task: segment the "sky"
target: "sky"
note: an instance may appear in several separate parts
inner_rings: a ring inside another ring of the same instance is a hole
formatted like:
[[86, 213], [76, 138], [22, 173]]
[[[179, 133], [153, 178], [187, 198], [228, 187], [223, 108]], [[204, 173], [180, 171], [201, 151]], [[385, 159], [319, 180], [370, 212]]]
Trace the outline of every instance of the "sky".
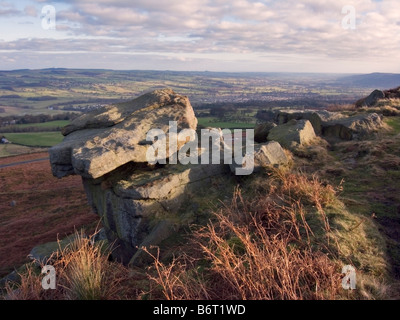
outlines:
[[19, 0], [0, 0], [0, 70], [54, 68], [82, 68], [136, 70], [216, 71], [235, 72], [302, 72], [357, 73], [384, 72], [400, 73], [400, 0], [254, 0], [78, 0], [67, 1]]

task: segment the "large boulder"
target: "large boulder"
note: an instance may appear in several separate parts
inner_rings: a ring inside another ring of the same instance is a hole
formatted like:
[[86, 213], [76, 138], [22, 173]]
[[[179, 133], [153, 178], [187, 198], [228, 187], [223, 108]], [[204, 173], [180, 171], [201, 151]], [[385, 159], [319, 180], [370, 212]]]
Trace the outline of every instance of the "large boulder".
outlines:
[[310, 121], [302, 119], [303, 120], [297, 120], [293, 119], [288, 122], [271, 129], [268, 135], [268, 141], [276, 141], [280, 143], [284, 148], [291, 149], [295, 148], [300, 145], [304, 145], [309, 143], [313, 141], [316, 137], [313, 127]]
[[83, 182], [90, 204], [95, 212], [101, 217], [104, 228], [110, 243], [115, 243], [115, 249], [112, 254], [124, 263], [128, 263], [140, 247], [150, 243], [155, 245], [170, 235], [175, 227], [179, 227], [182, 220], [178, 213], [180, 207], [185, 200], [188, 192], [197, 190], [201, 187], [206, 188], [210, 186], [212, 178], [226, 173], [229, 168], [223, 164], [195, 164], [183, 165], [179, 164], [173, 165], [169, 164], [164, 167], [151, 170], [137, 169], [134, 164], [127, 164], [108, 175], [97, 179], [90, 179], [84, 178]]
[[267, 141], [267, 137], [271, 129], [277, 126], [275, 123], [271, 122], [265, 122], [267, 123], [263, 123], [256, 126], [254, 130], [254, 138], [255, 142], [261, 143]]
[[[197, 121], [190, 103], [187, 97], [179, 95], [168, 89], [151, 92], [131, 101], [112, 105], [100, 110], [79, 117], [63, 129], [64, 138], [63, 142], [51, 148], [49, 152], [53, 174], [59, 178], [73, 174], [78, 174], [87, 178], [97, 178], [129, 162], [147, 162], [146, 153], [152, 142], [146, 141], [146, 134], [151, 129], [160, 129], [167, 133], [169, 129], [169, 121], [176, 121], [178, 125], [177, 130], [187, 128], [196, 129]], [[177, 151], [173, 148], [167, 151], [167, 158]]]
[[314, 129], [315, 134], [319, 135], [320, 133], [321, 135], [322, 124], [322, 120], [320, 116], [317, 112], [313, 111], [304, 111], [289, 110], [285, 111], [280, 111], [277, 116], [277, 120], [278, 124], [284, 124], [288, 122], [293, 119], [297, 120], [306, 119], [304, 120], [309, 120], [312, 125]]
[[277, 141], [271, 141], [266, 143], [254, 145], [254, 153], [246, 154], [241, 165], [233, 161], [233, 162], [230, 166], [232, 172], [236, 174], [236, 168], [240, 167], [244, 168], [247, 166], [253, 166], [253, 172], [257, 172], [264, 168], [268, 168], [277, 167], [281, 165], [288, 165], [289, 160], [281, 146]]
[[332, 112], [325, 110], [318, 110], [314, 112], [317, 113], [320, 118], [322, 122], [321, 125], [323, 125], [323, 123], [329, 121], [338, 120], [346, 117], [346, 115], [345, 115], [340, 112]]
[[[187, 222], [188, 212], [181, 213], [182, 206], [188, 203], [190, 191], [197, 192], [201, 189], [209, 190], [213, 183], [221, 179], [225, 181], [229, 179], [229, 166], [222, 163], [225, 161], [223, 131], [216, 129], [205, 132], [200, 139], [211, 136], [213, 151], [207, 154], [208, 143], [198, 145], [196, 140], [180, 149], [191, 137], [182, 137], [188, 139], [165, 153], [157, 153], [156, 143], [164, 142], [169, 145], [169, 136], [173, 131], [174, 137], [184, 129], [188, 128], [191, 133], [195, 132], [197, 121], [188, 98], [177, 94], [171, 90], [166, 89], [152, 92], [129, 102], [116, 104], [80, 117], [63, 129], [64, 141], [50, 150], [50, 157], [53, 173], [57, 178], [73, 174], [81, 175], [84, 187], [90, 204], [94, 212], [100, 216], [108, 242], [114, 245], [112, 255], [121, 262], [139, 265], [146, 255], [141, 254], [141, 246], [157, 245]], [[32, 256], [44, 260], [54, 248], [54, 243], [32, 251]], [[175, 162], [178, 149], [180, 157], [192, 160], [190, 164], [185, 165]], [[152, 129], [158, 129], [163, 135], [156, 134], [156, 139], [147, 140], [148, 132]], [[213, 153], [219, 155], [221, 160], [214, 164], [209, 161]], [[176, 121], [176, 128], [170, 127], [172, 121]], [[203, 159], [208, 160], [210, 164], [204, 164]], [[156, 157], [150, 159], [149, 153]]]
[[380, 129], [384, 127], [385, 125], [382, 119], [379, 115], [375, 113], [369, 114], [363, 114], [345, 118], [342, 118], [335, 120], [328, 121], [323, 123], [323, 136], [337, 138], [344, 140], [361, 139], [375, 133]]
[[77, 239], [75, 234], [72, 234], [58, 241], [49, 242], [38, 245], [32, 248], [32, 249], [28, 256], [29, 258], [39, 265], [45, 265], [49, 263], [51, 259], [56, 259], [61, 252], [68, 246], [70, 245]]
[[365, 106], [367, 107], [371, 107], [377, 104], [378, 101], [385, 98], [385, 93], [381, 90], [375, 89], [368, 97], [358, 100], [356, 103], [356, 107], [361, 107]]
[[384, 99], [385, 98], [385, 94], [383, 91], [379, 90], [375, 90], [364, 100], [365, 105], [370, 106], [374, 106], [380, 99]]

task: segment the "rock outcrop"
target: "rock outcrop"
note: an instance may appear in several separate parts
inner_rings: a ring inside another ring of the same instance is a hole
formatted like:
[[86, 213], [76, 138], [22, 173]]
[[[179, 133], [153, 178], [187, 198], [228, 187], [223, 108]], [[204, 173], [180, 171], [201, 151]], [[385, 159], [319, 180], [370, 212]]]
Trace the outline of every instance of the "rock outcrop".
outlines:
[[[335, 138], [343, 140], [361, 139], [377, 131], [385, 126], [384, 123], [379, 115], [375, 113], [360, 114], [353, 116], [347, 116], [339, 112], [329, 112], [325, 110], [311, 111], [307, 110], [303, 111], [294, 111], [279, 111], [277, 114], [276, 119], [279, 124], [278, 128], [283, 124], [288, 124], [292, 119], [301, 120], [309, 120], [313, 127], [316, 135], [320, 135], [327, 138]], [[282, 142], [284, 139], [285, 131], [276, 128], [271, 130], [273, 135], [268, 136], [268, 140], [275, 140], [280, 142], [284, 147], [289, 148], [288, 142]], [[273, 133], [279, 130], [280, 131], [279, 136], [280, 141]], [[290, 130], [289, 130], [287, 138], [292, 140]], [[372, 96], [380, 96], [379, 94], [371, 95]], [[298, 141], [298, 139], [293, 141]]]
[[[187, 97], [175, 94], [172, 90], [165, 89], [155, 91], [128, 102], [115, 104], [102, 109], [82, 116], [76, 119], [61, 131], [66, 136], [63, 142], [50, 149], [50, 158], [53, 174], [58, 177], [63, 177], [72, 174], [78, 174], [87, 178], [97, 178], [131, 161], [136, 162], [146, 162], [146, 153], [151, 143], [145, 140], [147, 132], [151, 129], [158, 129], [168, 132], [169, 126], [169, 121], [175, 121], [179, 124], [177, 130], [187, 128], [196, 129], [197, 120]], [[167, 149], [167, 157], [176, 151]]]
[[[254, 152], [245, 156], [241, 167], [243, 168], [249, 165], [245, 162], [251, 162], [250, 166], [254, 167], [253, 172], [257, 172], [264, 168], [268, 168], [277, 167], [281, 165], [288, 165], [289, 160], [281, 146], [277, 141], [271, 141], [266, 143], [254, 145]], [[236, 169], [240, 166], [236, 163], [230, 164], [231, 172], [235, 173]]]
[[327, 137], [332, 137], [341, 139], [346, 140], [361, 139], [376, 132], [385, 126], [384, 122], [382, 120], [381, 116], [375, 113], [368, 114], [363, 114], [350, 117], [344, 118], [328, 121], [323, 123], [323, 135]]
[[155, 170], [138, 170], [134, 164], [128, 164], [99, 179], [83, 178], [83, 182], [90, 204], [95, 212], [102, 217], [102, 222], [109, 242], [115, 244], [114, 254], [125, 263], [136, 263], [132, 258], [139, 248], [146, 243], [157, 244], [170, 235], [180, 224], [182, 220], [178, 213], [180, 207], [185, 200], [187, 193], [201, 187], [205, 188], [211, 184], [211, 178], [226, 173], [229, 168], [223, 164], [215, 165], [211, 164], [183, 165], [179, 164], [166, 166]]
[[267, 137], [271, 129], [277, 126], [275, 123], [271, 122], [265, 122], [267, 123], [263, 123], [256, 126], [254, 130], [254, 138], [255, 142], [261, 143], [267, 141]]
[[287, 110], [289, 111], [280, 111], [277, 116], [277, 120], [278, 124], [284, 124], [288, 122], [293, 119], [298, 120], [303, 120], [301, 119], [309, 120], [312, 125], [314, 129], [315, 134], [319, 135], [320, 133], [321, 135], [322, 127], [322, 120], [318, 113], [313, 111], [293, 111]]
[[[209, 187], [213, 178], [229, 172], [229, 166], [224, 164], [206, 164], [202, 163], [185, 165], [181, 164], [167, 163], [167, 158], [173, 157], [186, 141], [179, 143], [165, 153], [156, 155], [157, 164], [150, 164], [146, 152], [157, 142], [163, 141], [169, 146], [168, 134], [179, 132], [183, 129], [196, 129], [197, 121], [188, 98], [177, 94], [171, 90], [166, 89], [152, 92], [129, 102], [116, 104], [78, 118], [63, 129], [64, 141], [50, 150], [50, 159], [54, 176], [60, 178], [72, 174], [81, 175], [90, 205], [101, 218], [105, 233], [110, 244], [114, 245], [113, 257], [124, 263], [139, 264], [144, 259], [139, 248], [150, 244], [156, 245], [173, 233], [187, 218], [180, 216], [179, 208], [187, 200], [188, 191]], [[157, 129], [166, 133], [165, 138], [158, 136], [156, 141], [147, 141], [147, 132], [152, 129]], [[170, 121], [176, 121], [176, 130], [171, 130]], [[216, 144], [219, 148], [223, 145], [222, 140]], [[35, 254], [39, 257], [43, 258], [41, 254]]]
[[385, 98], [385, 93], [381, 90], [374, 90], [368, 97], [361, 99], [356, 102], [356, 107], [361, 107], [365, 106], [367, 107], [371, 107], [377, 104], [378, 101]]
[[[190, 202], [189, 194], [194, 194], [200, 190], [209, 190], [210, 186], [217, 185], [219, 189], [224, 188], [231, 174], [226, 160], [237, 156], [231, 143], [237, 139], [219, 129], [215, 129], [203, 132], [199, 140], [187, 148], [186, 140], [171, 144], [181, 130], [190, 129], [193, 134], [198, 123], [187, 97], [176, 94], [172, 90], [166, 89], [146, 94], [129, 102], [116, 104], [80, 117], [63, 129], [64, 141], [49, 150], [53, 175], [59, 178], [76, 173], [81, 176], [88, 200], [94, 212], [100, 216], [108, 242], [114, 245], [113, 257], [125, 264], [143, 265], [148, 257], [140, 248], [144, 246], [157, 245], [172, 235], [182, 226], [195, 219], [196, 210], [192, 211], [183, 210]], [[250, 167], [252, 172], [288, 164], [289, 160], [281, 147], [296, 150], [298, 146], [310, 144], [316, 137], [314, 128], [325, 134], [347, 139], [378, 129], [382, 124], [380, 117], [376, 114], [345, 118], [329, 115], [320, 116], [314, 112], [303, 114], [297, 113], [280, 114], [282, 124], [267, 123], [259, 126], [255, 132], [259, 139], [269, 141], [261, 144], [247, 144], [245, 148], [241, 140], [243, 161], [235, 159], [230, 168], [234, 173], [245, 171]], [[31, 256], [44, 261], [48, 258], [48, 253], [54, 249], [55, 242], [33, 249]], [[177, 154], [189, 156], [193, 148], [198, 152], [189, 159], [197, 159], [188, 164], [176, 163]], [[155, 159], [149, 159], [148, 152], [153, 150], [155, 145], [165, 142], [166, 152], [154, 153]], [[210, 136], [212, 149], [220, 156], [214, 165], [210, 160], [216, 158], [206, 152]], [[148, 132], [155, 129], [164, 134], [149, 137]], [[204, 163], [205, 158], [209, 160], [208, 164]], [[205, 136], [207, 143], [203, 144]]]
[[313, 127], [310, 121], [302, 119], [303, 120], [297, 120], [293, 119], [288, 122], [284, 124], [275, 127], [271, 129], [268, 135], [268, 141], [276, 141], [280, 143], [284, 147], [288, 149], [293, 149], [300, 145], [304, 145], [309, 143], [313, 141], [316, 137]]

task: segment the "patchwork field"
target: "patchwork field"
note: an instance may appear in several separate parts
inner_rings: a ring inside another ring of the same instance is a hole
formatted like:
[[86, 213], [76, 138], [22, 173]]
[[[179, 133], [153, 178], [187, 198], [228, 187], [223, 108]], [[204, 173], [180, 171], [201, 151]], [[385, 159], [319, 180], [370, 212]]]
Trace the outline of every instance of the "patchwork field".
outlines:
[[355, 85], [343, 84], [342, 75], [324, 74], [255, 73], [178, 72], [166, 71], [144, 71], [134, 70], [128, 71], [106, 70], [56, 69], [45, 69], [41, 70], [26, 70], [0, 71], [0, 117], [13, 115], [32, 114], [59, 114], [65, 111], [85, 111], [87, 107], [102, 105], [132, 99], [148, 91], [168, 87], [188, 97], [195, 108], [204, 104], [212, 106], [216, 103], [225, 102], [245, 103], [245, 107], [252, 105], [254, 101], [261, 101], [272, 106], [287, 106], [287, 104], [301, 107], [305, 104], [309, 105], [315, 105], [315, 101], [326, 103], [353, 102], [369, 93], [375, 86], [366, 88]]

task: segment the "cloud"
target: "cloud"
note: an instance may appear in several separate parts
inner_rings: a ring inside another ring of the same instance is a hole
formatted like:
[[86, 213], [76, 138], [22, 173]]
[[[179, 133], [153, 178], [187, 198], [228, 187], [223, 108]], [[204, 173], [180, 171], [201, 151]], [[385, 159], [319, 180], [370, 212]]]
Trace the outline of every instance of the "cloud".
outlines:
[[[342, 0], [328, 3], [314, 0], [308, 0], [295, 4], [291, 1], [270, 1], [265, 3], [242, 0], [222, 1], [181, 1], [171, 0], [161, 4], [158, 0], [136, 1], [98, 1], [86, 0], [73, 3], [74, 11], [62, 12], [58, 15], [71, 23], [80, 23], [80, 28], [72, 30], [77, 34], [97, 36], [110, 36], [134, 40], [139, 36], [152, 47], [156, 46], [158, 36], [193, 39], [191, 48], [186, 43], [182, 49], [195, 52], [214, 51], [245, 51], [264, 50], [272, 51], [287, 50], [295, 50], [306, 53], [311, 51], [324, 53], [331, 52], [345, 55], [350, 43], [355, 41], [361, 52], [368, 53], [370, 48], [376, 45], [368, 39], [373, 34], [383, 47], [390, 41], [399, 40], [400, 30], [396, 20], [398, 16], [391, 9], [398, 11], [395, 1], [382, 4], [383, 12], [375, 11], [379, 5], [368, 0], [359, 0], [355, 1], [362, 23], [354, 33], [345, 31], [341, 28], [342, 8], [348, 1]], [[389, 32], [391, 40], [383, 35]], [[173, 46], [166, 50], [177, 50]], [[336, 50], [339, 44], [341, 50]]]
[[16, 9], [13, 4], [5, 1], [1, 1], [0, 4], [0, 16], [13, 16], [19, 14], [19, 10]]
[[[326, 61], [373, 61], [382, 60], [391, 61], [400, 54], [400, 26], [398, 20], [400, 9], [397, 0], [374, 1], [370, 0], [352, 0], [351, 3], [356, 10], [357, 21], [355, 30], [344, 30], [341, 23], [344, 16], [342, 7], [349, 4], [348, 0], [327, 1], [311, 0], [296, 1], [272, 0], [193, 0], [189, 1], [173, 0], [160, 2], [159, 0], [118, 0], [114, 1], [102, 0], [84, 0], [62, 1], [53, 2], [57, 10], [57, 28], [60, 39], [33, 39], [29, 41], [21, 37], [0, 45], [3, 50], [30, 50], [60, 52], [71, 51], [101, 52], [113, 54], [117, 52], [151, 54], [157, 56], [176, 55], [182, 63], [190, 61], [189, 56], [200, 54], [205, 55], [223, 54], [227, 57], [236, 54], [250, 56], [254, 58], [270, 54], [277, 54], [285, 57], [289, 55], [326, 58]], [[33, 4], [24, 8], [25, 15], [35, 16], [38, 5]], [[3, 10], [15, 10], [12, 6], [0, 7], [0, 16]]]
[[38, 14], [37, 10], [33, 5], [29, 5], [24, 8], [24, 12], [27, 16], [36, 17], [38, 16]]

